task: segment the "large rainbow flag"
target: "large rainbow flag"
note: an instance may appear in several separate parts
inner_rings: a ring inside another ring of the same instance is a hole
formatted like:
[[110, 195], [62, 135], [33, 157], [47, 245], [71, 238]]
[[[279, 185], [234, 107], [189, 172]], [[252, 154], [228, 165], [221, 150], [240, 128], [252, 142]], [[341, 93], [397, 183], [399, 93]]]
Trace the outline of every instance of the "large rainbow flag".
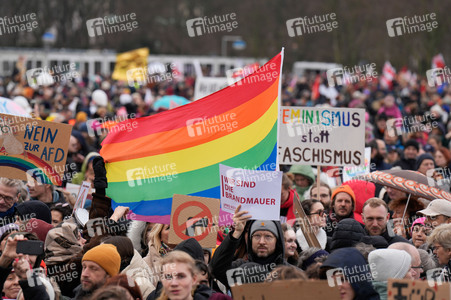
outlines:
[[106, 162], [108, 184], [107, 195], [113, 199], [113, 208], [118, 205], [129, 206], [136, 219], [169, 224], [173, 194], [180, 194], [216, 198], [220, 198], [219, 177], [219, 164], [248, 169], [274, 170], [278, 167], [277, 153], [278, 119], [280, 88], [280, 79], [284, 50], [255, 72], [234, 84], [206, 97], [192, 103], [148, 117], [127, 120], [117, 125], [134, 130], [111, 130], [103, 142], [100, 153]]

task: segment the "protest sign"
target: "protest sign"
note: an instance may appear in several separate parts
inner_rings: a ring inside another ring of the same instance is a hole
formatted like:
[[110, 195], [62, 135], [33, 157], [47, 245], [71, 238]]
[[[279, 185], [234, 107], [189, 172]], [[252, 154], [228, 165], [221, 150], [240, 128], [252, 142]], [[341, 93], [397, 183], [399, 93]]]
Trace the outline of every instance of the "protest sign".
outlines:
[[406, 299], [413, 300], [429, 300], [435, 299], [446, 300], [450, 300], [451, 290], [451, 283], [438, 283], [432, 287], [428, 283], [428, 281], [421, 281], [417, 280], [413, 281], [409, 279], [389, 279], [387, 285], [387, 299], [390, 300]]
[[219, 199], [180, 195], [176, 194], [173, 196], [169, 240], [169, 244], [178, 244], [184, 240], [191, 238], [195, 238], [203, 247], [212, 248], [216, 246], [217, 226], [217, 220], [219, 216]]
[[84, 181], [83, 180], [82, 184], [79, 189], [74, 207], [74, 211], [79, 208], [83, 208], [86, 200], [89, 194], [90, 194], [91, 184], [90, 182]]
[[315, 247], [320, 249], [321, 247], [317, 238], [312, 228], [308, 218], [303, 209], [298, 195], [295, 192], [295, 196], [293, 200], [293, 204], [294, 213], [296, 217], [297, 226], [301, 229], [304, 236], [310, 248], [311, 247]]
[[343, 182], [345, 182], [352, 179], [357, 179], [362, 176], [370, 173], [371, 151], [371, 147], [366, 147], [365, 150], [365, 155], [364, 164], [360, 166], [346, 165], [343, 168]]
[[26, 181], [33, 177], [39, 184], [48, 184], [61, 185], [65, 170], [69, 142], [72, 126], [66, 124], [56, 123], [18, 116], [4, 114], [0, 114], [0, 172], [3, 176], [14, 179], [20, 179]]
[[234, 299], [251, 300], [259, 300], [263, 299], [268, 300], [274, 299], [295, 300], [302, 298], [304, 300], [331, 300], [340, 299], [340, 295], [338, 287], [330, 287], [327, 281], [323, 280], [314, 281], [294, 280], [279, 280], [266, 283], [253, 283], [241, 285], [236, 285], [231, 287], [232, 293]]
[[253, 219], [272, 220], [280, 220], [280, 202], [281, 192], [282, 172], [278, 171], [267, 171], [251, 170], [229, 167], [221, 164], [219, 165], [220, 173], [221, 207], [225, 212], [234, 213], [238, 204], [242, 205], [241, 210], [247, 210]]
[[144, 81], [145, 74], [147, 71], [148, 62], [149, 50], [148, 48], [140, 48], [134, 50], [128, 51], [123, 53], [117, 54], [115, 67], [112, 76], [113, 80], [119, 80], [128, 81], [132, 79], [140, 81]]
[[279, 141], [278, 150], [279, 160], [281, 164], [315, 165], [325, 166], [337, 166], [352, 165], [359, 166], [364, 163], [365, 124], [364, 109], [333, 108], [329, 107], [281, 107], [279, 122], [280, 126], [279, 133]]
[[196, 79], [195, 86], [194, 95], [194, 99], [197, 100], [205, 97], [228, 86], [228, 82], [226, 77], [201, 77]]

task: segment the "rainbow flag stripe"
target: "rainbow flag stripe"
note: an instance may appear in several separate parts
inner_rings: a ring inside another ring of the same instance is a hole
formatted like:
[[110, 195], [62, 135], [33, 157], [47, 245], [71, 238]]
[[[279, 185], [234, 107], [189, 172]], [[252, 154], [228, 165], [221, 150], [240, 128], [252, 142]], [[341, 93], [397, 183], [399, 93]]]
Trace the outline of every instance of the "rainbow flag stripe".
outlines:
[[120, 205], [129, 206], [137, 219], [169, 224], [173, 194], [180, 194], [216, 198], [220, 198], [219, 177], [219, 164], [249, 169], [273, 170], [277, 168], [277, 148], [280, 78], [283, 56], [281, 52], [258, 70], [235, 84], [195, 102], [148, 117], [126, 120], [116, 126], [134, 129], [120, 131], [112, 130], [105, 139], [100, 152], [106, 163], [108, 183], [107, 195], [113, 199], [113, 207]]

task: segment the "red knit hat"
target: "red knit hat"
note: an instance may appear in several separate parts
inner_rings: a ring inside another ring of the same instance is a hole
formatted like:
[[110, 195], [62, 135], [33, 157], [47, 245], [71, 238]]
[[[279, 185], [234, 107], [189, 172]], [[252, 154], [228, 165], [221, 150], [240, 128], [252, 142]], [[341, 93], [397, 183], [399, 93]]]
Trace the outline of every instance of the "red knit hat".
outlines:
[[331, 203], [332, 207], [334, 205], [335, 197], [338, 193], [342, 192], [346, 193], [350, 195], [353, 203], [353, 207], [355, 208], [356, 204], [356, 200], [355, 195], [351, 187], [347, 185], [343, 185], [338, 187], [333, 191], [333, 192], [331, 196], [332, 201]]

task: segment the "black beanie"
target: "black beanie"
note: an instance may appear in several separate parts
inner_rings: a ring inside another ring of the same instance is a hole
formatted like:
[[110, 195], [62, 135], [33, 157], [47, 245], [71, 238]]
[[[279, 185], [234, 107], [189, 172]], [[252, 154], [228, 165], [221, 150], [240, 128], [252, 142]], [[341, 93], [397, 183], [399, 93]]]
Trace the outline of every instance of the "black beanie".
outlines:
[[421, 164], [424, 160], [428, 159], [433, 161], [435, 167], [435, 161], [432, 155], [428, 153], [424, 153], [417, 158], [415, 170], [418, 171], [419, 168]]
[[415, 140], [411, 139], [407, 141], [406, 141], [404, 145], [404, 149], [405, 149], [410, 146], [411, 146], [415, 147], [418, 152], [419, 150], [419, 143]]
[[52, 223], [51, 218], [51, 212], [48, 206], [42, 202], [38, 200], [29, 200], [31, 201], [26, 201], [18, 204], [15, 210], [17, 215], [23, 220], [28, 220], [32, 218], [39, 219], [46, 222], [50, 225]]
[[198, 260], [204, 261], [204, 255], [202, 246], [200, 245], [198, 241], [193, 238], [188, 238], [190, 239], [185, 240], [177, 245], [174, 249], [175, 250], [183, 251], [184, 252], [190, 255], [193, 259]]

